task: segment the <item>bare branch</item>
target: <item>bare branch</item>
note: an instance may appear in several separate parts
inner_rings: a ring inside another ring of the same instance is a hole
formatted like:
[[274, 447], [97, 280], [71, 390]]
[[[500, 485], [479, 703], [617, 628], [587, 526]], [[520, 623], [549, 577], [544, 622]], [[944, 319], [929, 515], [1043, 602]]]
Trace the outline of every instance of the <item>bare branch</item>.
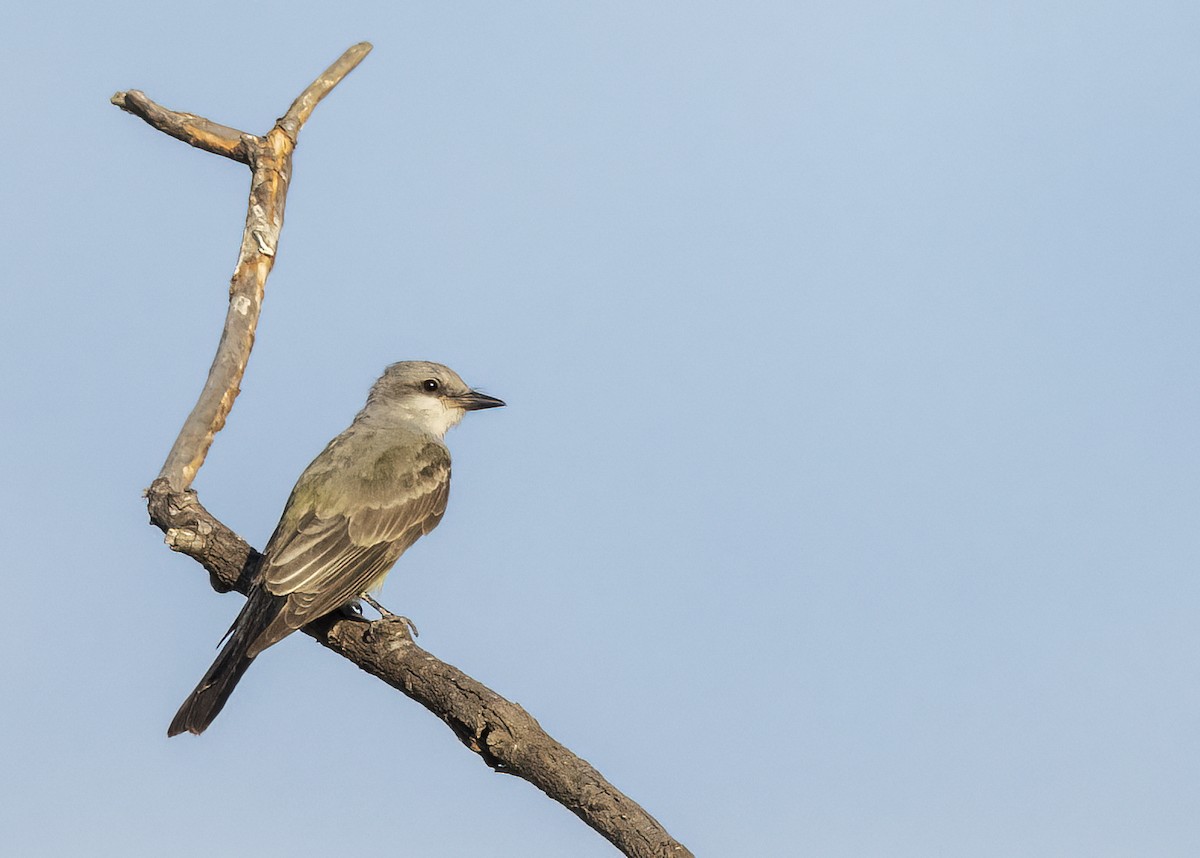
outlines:
[[282, 226], [292, 158], [298, 133], [318, 102], [365, 57], [372, 47], [364, 42], [349, 49], [298, 97], [287, 114], [262, 138], [222, 126], [192, 115], [166, 111], [138, 92], [118, 93], [112, 101], [163, 131], [209, 151], [246, 161], [254, 171], [240, 252], [231, 281], [229, 307], [219, 346], [198, 402], [185, 422], [159, 474], [176, 491], [187, 490], [204, 461], [216, 433], [220, 431], [238, 393], [253, 344], [267, 278], [272, 268]]
[[[166, 110], [135, 90], [116, 94], [111, 101], [153, 126], [192, 145], [249, 164], [253, 172], [247, 216], [238, 260], [230, 286], [230, 305], [214, 361], [198, 401], [175, 442], [160, 473], [146, 492], [151, 522], [165, 532], [168, 546], [197, 560], [208, 570], [214, 590], [247, 593], [259, 553], [202, 507], [191, 484], [235, 400], [252, 346], [266, 283], [278, 246], [296, 136], [318, 102], [363, 59], [372, 46], [363, 42], [349, 49], [297, 98], [283, 118], [263, 137], [246, 134], [193, 115]], [[605, 780], [594, 768], [545, 733], [529, 713], [414, 644], [403, 622], [371, 622], [334, 613], [304, 627], [303, 632], [426, 707], [449, 725], [457, 737], [496, 771], [521, 776], [572, 811], [626, 855], [639, 858], [690, 857], [691, 852], [672, 839], [656, 820]]]
[[317, 640], [424, 706], [448, 725], [458, 738], [496, 771], [524, 778], [569, 809], [628, 856], [691, 856], [683, 846], [674, 841], [658, 821], [609, 783], [595, 768], [548, 735], [527, 711], [414, 644], [405, 623], [381, 621], [370, 623], [342, 619], [322, 629], [325, 619], [306, 628]]
[[336, 61], [323, 72], [292, 104], [284, 116], [278, 120], [277, 126], [283, 129], [294, 142], [299, 129], [307, 120], [318, 103], [365, 58], [372, 48], [371, 43], [363, 42], [351, 47]]
[[115, 93], [110, 99], [111, 103], [132, 114], [138, 116], [156, 129], [198, 148], [244, 163], [249, 163], [249, 154], [243, 139], [246, 135], [241, 132], [193, 114], [173, 111], [157, 104], [138, 89]]
[[198, 401], [184, 424], [159, 474], [177, 492], [190, 486], [203, 462], [217, 432], [221, 429], [237, 395], [251, 351], [268, 275], [272, 269], [283, 219], [293, 145], [285, 135], [277, 134], [268, 139], [248, 138], [253, 171], [249, 202], [240, 250], [229, 290], [229, 307], [217, 351]]

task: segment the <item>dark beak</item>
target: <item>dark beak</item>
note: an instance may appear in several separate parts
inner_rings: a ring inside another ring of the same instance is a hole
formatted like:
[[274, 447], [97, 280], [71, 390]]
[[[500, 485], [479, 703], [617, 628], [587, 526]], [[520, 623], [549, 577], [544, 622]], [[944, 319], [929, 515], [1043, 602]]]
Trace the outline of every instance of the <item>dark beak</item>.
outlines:
[[470, 392], [453, 397], [453, 401], [459, 406], [468, 411], [472, 411], [505, 406], [505, 402], [497, 398], [486, 395], [477, 391], [471, 390]]

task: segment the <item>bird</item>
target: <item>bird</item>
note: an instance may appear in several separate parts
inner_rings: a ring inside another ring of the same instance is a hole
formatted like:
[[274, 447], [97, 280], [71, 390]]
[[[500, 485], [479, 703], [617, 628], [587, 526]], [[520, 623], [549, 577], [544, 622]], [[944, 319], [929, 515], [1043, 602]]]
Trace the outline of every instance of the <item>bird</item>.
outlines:
[[389, 365], [370, 389], [366, 402], [349, 427], [334, 438], [300, 475], [253, 574], [246, 603], [224, 638], [225, 643], [211, 667], [179, 709], [169, 727], [168, 737], [187, 732], [199, 735], [214, 721], [250, 664], [263, 651], [306, 624], [343, 607], [353, 605], [379, 587], [396, 561], [417, 539], [435, 529], [446, 511], [452, 460], [443, 439], [447, 431], [461, 421], [466, 412], [504, 406], [504, 401], [469, 388], [457, 373], [442, 364], [425, 361], [403, 361]]

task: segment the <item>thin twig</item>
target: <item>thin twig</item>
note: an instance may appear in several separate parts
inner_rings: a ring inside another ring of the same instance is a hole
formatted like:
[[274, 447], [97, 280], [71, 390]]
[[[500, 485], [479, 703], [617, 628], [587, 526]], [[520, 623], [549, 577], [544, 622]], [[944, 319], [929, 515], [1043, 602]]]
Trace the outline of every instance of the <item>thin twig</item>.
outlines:
[[130, 113], [139, 117], [160, 131], [198, 148], [244, 163], [249, 163], [249, 153], [245, 144], [243, 132], [211, 121], [205, 118], [188, 113], [173, 111], [156, 103], [137, 90], [115, 93], [110, 99], [111, 103]]
[[295, 135], [307, 120], [318, 103], [365, 58], [372, 48], [369, 42], [362, 42], [349, 49], [298, 96], [283, 117], [278, 120], [277, 126], [286, 131], [295, 143]]

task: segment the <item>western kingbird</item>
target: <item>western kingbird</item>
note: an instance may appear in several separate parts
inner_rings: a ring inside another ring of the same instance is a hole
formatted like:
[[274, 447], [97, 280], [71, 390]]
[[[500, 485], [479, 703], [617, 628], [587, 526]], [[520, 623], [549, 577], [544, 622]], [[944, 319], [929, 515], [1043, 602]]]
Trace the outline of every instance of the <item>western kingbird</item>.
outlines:
[[212, 666], [176, 714], [168, 730], [169, 737], [187, 731], [200, 735], [215, 718], [249, 665], [262, 651], [304, 625], [357, 600], [378, 587], [401, 554], [440, 522], [447, 505], [451, 459], [442, 437], [469, 411], [504, 406], [503, 401], [470, 389], [455, 372], [435, 362], [411, 361], [391, 364], [371, 388], [365, 405], [347, 429], [333, 439], [301, 474], [259, 562], [246, 603], [227, 634], [228, 639]]

